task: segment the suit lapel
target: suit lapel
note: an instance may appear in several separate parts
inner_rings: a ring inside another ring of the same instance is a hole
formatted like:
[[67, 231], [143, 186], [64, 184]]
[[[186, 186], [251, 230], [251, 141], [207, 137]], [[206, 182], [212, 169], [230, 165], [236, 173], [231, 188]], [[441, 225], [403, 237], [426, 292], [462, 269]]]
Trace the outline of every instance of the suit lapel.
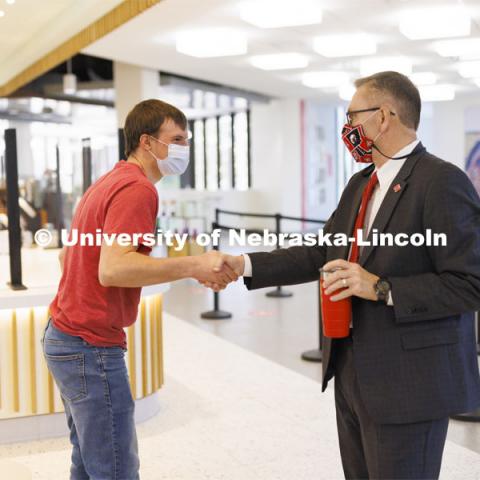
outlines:
[[[374, 229], [379, 233], [384, 231], [394, 211], [397, 204], [407, 188], [408, 182], [407, 180], [421, 153], [426, 150], [421, 143], [419, 143], [400, 170], [390, 186], [380, 206], [367, 238], [371, 243], [372, 233]], [[359, 265], [364, 266], [370, 255], [376, 247], [372, 245], [363, 247], [359, 260]]]

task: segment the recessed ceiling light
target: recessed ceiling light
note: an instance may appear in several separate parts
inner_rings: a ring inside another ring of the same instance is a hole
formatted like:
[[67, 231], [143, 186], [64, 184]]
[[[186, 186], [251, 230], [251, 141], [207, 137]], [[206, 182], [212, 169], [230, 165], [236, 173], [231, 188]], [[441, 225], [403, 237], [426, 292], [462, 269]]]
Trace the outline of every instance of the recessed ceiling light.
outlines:
[[6, 3], [10, 5], [13, 5], [15, 2], [15, 0], [6, 0]]
[[308, 72], [302, 75], [302, 83], [306, 86], [313, 88], [320, 88], [337, 87], [340, 85], [348, 83], [349, 79], [349, 75], [344, 72], [321, 71], [317, 72]]
[[406, 12], [402, 17], [399, 27], [401, 33], [411, 40], [418, 40], [436, 38], [443, 38], [469, 35], [471, 28], [471, 19], [466, 9], [460, 6], [452, 6], [450, 7], [435, 7], [418, 10], [417, 9]]
[[467, 39], [446, 40], [437, 42], [433, 45], [434, 50], [440, 55], [446, 57], [475, 58], [480, 58], [480, 38], [469, 38]]
[[432, 85], [436, 83], [437, 81], [437, 76], [435, 73], [431, 72], [419, 72], [415, 73], [412, 73], [409, 77], [412, 82], [416, 85], [419, 86]]
[[2, 10], [0, 10], [0, 18], [5, 16], [5, 12]]
[[295, 53], [284, 53], [278, 54], [259, 55], [251, 57], [248, 61], [255, 67], [265, 70], [276, 70], [289, 69], [304, 68], [308, 66], [309, 60], [306, 55]]
[[480, 77], [476, 79], [475, 78], [474, 82], [480, 89]]
[[240, 5], [240, 17], [245, 21], [255, 26], [262, 28], [274, 28], [318, 24], [322, 22], [322, 11], [317, 0], [257, 0], [245, 2]]
[[339, 89], [339, 96], [342, 100], [349, 101], [350, 101], [355, 93], [356, 89], [352, 84], [345, 84], [347, 85], [342, 85]]
[[465, 78], [471, 78], [478, 77], [480, 72], [480, 61], [470, 61], [466, 62], [463, 62], [458, 64], [458, 70], [460, 75]]
[[360, 66], [361, 76], [367, 76], [384, 71], [395, 71], [409, 76], [412, 72], [412, 63], [408, 58], [400, 56], [399, 57], [371, 58], [363, 59]]
[[331, 58], [374, 54], [377, 50], [377, 45], [374, 39], [370, 36], [366, 34], [346, 34], [344, 35], [337, 35], [319, 36], [314, 39], [314, 50], [321, 55]]
[[419, 88], [420, 96], [422, 101], [426, 102], [441, 101], [449, 101], [455, 99], [455, 90], [453, 86], [449, 85], [433, 85], [429, 86], [424, 86]]
[[200, 58], [216, 57], [242, 55], [247, 53], [248, 48], [246, 36], [239, 32], [232, 31], [231, 29], [221, 28], [214, 28], [212, 29], [198, 30], [185, 32], [178, 34], [176, 38], [176, 50], [180, 53]]

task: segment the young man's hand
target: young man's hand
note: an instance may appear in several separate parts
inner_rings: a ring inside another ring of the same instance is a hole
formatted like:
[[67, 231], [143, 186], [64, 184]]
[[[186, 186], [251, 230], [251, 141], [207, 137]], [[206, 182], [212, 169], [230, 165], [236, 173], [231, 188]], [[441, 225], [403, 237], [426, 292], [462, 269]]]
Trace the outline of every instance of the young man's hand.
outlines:
[[238, 258], [215, 251], [211, 251], [196, 257], [196, 264], [192, 276], [202, 284], [216, 291], [222, 290], [230, 283], [238, 280], [238, 278], [243, 272], [243, 267], [238, 260], [230, 260]]
[[215, 254], [215, 260], [213, 269], [213, 273], [218, 275], [223, 273], [230, 277], [231, 281], [224, 284], [214, 280], [214, 281], [207, 279], [198, 279], [201, 284], [216, 291], [224, 289], [228, 283], [238, 280], [238, 277], [243, 275], [245, 266], [243, 255], [235, 256], [230, 255], [219, 252], [208, 252], [208, 254]]

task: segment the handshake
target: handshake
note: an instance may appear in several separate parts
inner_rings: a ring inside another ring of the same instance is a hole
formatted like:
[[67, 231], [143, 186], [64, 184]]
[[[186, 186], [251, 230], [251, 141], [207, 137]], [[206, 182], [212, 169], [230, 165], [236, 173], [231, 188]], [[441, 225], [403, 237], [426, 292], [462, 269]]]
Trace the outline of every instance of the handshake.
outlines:
[[217, 251], [210, 251], [208, 252], [191, 258], [193, 262], [193, 270], [191, 276], [203, 285], [217, 292], [224, 289], [230, 283], [238, 280], [239, 277], [243, 275], [245, 263], [243, 255], [234, 256], [225, 254]]

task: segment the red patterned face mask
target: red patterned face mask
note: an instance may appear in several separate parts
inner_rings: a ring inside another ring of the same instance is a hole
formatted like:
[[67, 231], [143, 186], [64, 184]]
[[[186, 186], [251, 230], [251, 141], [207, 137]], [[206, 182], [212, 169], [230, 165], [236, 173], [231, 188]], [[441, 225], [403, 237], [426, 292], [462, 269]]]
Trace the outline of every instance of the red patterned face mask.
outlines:
[[342, 129], [342, 140], [356, 162], [363, 163], [372, 163], [372, 150], [374, 141], [368, 137], [367, 137], [361, 124], [355, 126], [351, 126], [347, 122]]

